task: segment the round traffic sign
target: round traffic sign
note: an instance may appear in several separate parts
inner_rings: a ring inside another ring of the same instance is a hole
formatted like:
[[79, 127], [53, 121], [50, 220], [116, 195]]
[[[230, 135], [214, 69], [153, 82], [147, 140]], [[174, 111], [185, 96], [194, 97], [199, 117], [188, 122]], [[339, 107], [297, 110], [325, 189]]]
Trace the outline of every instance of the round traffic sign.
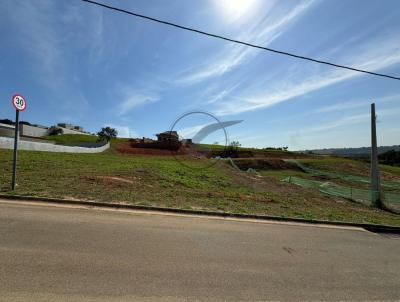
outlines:
[[16, 110], [20, 111], [24, 111], [26, 108], [26, 101], [24, 97], [18, 94], [17, 94], [12, 97], [12, 103]]

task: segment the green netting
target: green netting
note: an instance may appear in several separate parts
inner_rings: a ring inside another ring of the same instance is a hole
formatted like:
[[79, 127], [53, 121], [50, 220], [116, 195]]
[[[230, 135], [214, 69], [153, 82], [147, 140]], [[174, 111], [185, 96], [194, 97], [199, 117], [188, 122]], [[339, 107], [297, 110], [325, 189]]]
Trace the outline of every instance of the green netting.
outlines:
[[241, 171], [241, 170], [234, 162], [230, 157], [226, 158], [223, 158], [223, 159], [228, 161], [232, 167], [233, 167], [237, 170]]
[[[340, 179], [348, 181], [368, 183], [370, 183], [370, 179], [367, 177], [360, 176], [341, 173], [333, 172], [322, 171], [315, 169], [313, 169], [301, 163], [296, 160], [291, 159], [287, 159], [286, 162], [294, 163], [295, 164], [302, 170], [307, 173], [309, 173], [316, 176], [322, 176], [327, 177], [331, 179]], [[400, 191], [400, 182], [398, 181], [390, 181], [382, 180], [381, 182], [381, 186], [384, 187], [394, 189], [399, 189]]]
[[[315, 189], [327, 194], [344, 198], [368, 205], [372, 205], [372, 200], [380, 199], [385, 206], [391, 210], [400, 213], [400, 193], [390, 192], [377, 192], [369, 190], [350, 187], [335, 184], [331, 182], [316, 181], [293, 176], [289, 176], [282, 180], [283, 181], [295, 184], [305, 188]], [[294, 163], [300, 167], [303, 171], [314, 175], [327, 177], [331, 179], [343, 179], [343, 180], [369, 183], [369, 179], [365, 177], [359, 176], [328, 172], [321, 171], [310, 168], [302, 164], [295, 160], [285, 160], [285, 161]], [[381, 185], [392, 185], [391, 188], [400, 189], [400, 182], [390, 182], [386, 181]], [[242, 171], [234, 162], [231, 158], [219, 158], [228, 161], [232, 167], [239, 171]], [[250, 168], [245, 172], [258, 174], [258, 172], [254, 169]]]
[[319, 189], [324, 183], [325, 182], [317, 181], [309, 181], [309, 180], [297, 177], [290, 176], [282, 180], [290, 183], [294, 183], [306, 188]]
[[399, 193], [389, 192], [384, 192], [383, 195], [385, 200], [390, 203], [397, 204], [400, 206], [400, 195]]
[[[373, 196], [380, 193], [369, 190], [355, 188], [338, 185], [330, 182], [325, 182], [310, 180], [292, 176], [291, 176], [281, 180], [283, 181], [291, 183], [307, 188], [318, 189], [319, 191], [327, 194], [344, 198], [368, 205], [372, 205], [372, 201], [377, 197]], [[400, 193], [386, 192], [380, 195], [381, 200], [383, 204], [387, 207], [392, 210], [400, 213]]]
[[256, 170], [252, 168], [249, 168], [245, 171], [248, 173], [252, 173], [258, 175], [260, 174], [256, 171]]
[[[232, 167], [239, 171], [243, 171], [242, 172], [244, 171], [240, 169], [234, 162], [230, 157], [226, 158], [216, 157], [219, 159], [225, 160], [229, 162]], [[256, 170], [252, 168], [248, 168], [245, 172], [254, 174], [259, 175], [259, 174]]]

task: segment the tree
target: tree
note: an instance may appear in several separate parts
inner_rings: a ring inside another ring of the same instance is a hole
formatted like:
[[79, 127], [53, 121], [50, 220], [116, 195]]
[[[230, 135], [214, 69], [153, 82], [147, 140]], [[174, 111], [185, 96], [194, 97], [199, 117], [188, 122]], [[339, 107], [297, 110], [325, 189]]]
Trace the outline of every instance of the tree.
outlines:
[[242, 145], [238, 142], [240, 141], [233, 141], [230, 143], [230, 147], [231, 146], [235, 148], [237, 149]]
[[400, 165], [400, 151], [392, 150], [390, 150], [383, 153], [378, 156], [380, 161], [380, 163], [386, 164], [387, 165], [396, 166]]
[[238, 142], [240, 141], [232, 141], [229, 145], [225, 150], [225, 156], [234, 158], [238, 157], [239, 153], [239, 147], [242, 145]]
[[8, 119], [2, 119], [1, 118], [0, 123], [4, 124], [13, 125], [15, 124], [12, 120]]
[[115, 129], [107, 126], [108, 127], [104, 127], [100, 129], [102, 130], [97, 133], [99, 139], [97, 140], [102, 141], [106, 141], [108, 142], [113, 138], [117, 137], [118, 133], [119, 132]]

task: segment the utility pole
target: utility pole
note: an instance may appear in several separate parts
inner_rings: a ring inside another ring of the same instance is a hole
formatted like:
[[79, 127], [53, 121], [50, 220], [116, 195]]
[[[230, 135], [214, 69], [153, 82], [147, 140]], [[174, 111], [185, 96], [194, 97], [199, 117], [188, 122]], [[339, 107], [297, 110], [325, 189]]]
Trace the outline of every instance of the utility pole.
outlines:
[[373, 206], [376, 207], [381, 208], [382, 206], [380, 187], [380, 176], [378, 162], [377, 138], [376, 131], [376, 122], [375, 103], [372, 103], [371, 106], [371, 201]]

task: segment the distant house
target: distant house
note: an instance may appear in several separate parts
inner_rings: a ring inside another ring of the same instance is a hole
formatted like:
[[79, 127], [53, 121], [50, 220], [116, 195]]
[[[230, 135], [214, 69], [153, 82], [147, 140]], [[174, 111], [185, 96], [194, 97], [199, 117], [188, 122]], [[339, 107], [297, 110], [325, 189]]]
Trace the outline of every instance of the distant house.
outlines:
[[[44, 136], [49, 135], [49, 127], [37, 124], [32, 124], [26, 121], [19, 121], [19, 135], [22, 137], [35, 138], [39, 138]], [[14, 122], [8, 119], [0, 119], [0, 136], [7, 137], [14, 137], [15, 127]], [[64, 123], [60, 123], [52, 127], [61, 128], [63, 134], [82, 134], [89, 135], [89, 133], [84, 131], [83, 127], [75, 125]]]
[[0, 136], [9, 137], [13, 137], [15, 132], [15, 128], [14, 125], [7, 124], [1, 123], [0, 124]]
[[83, 127], [79, 126], [74, 126], [74, 130], [82, 132], [84, 132], [84, 131]]
[[154, 140], [149, 138], [143, 137], [141, 138], [133, 138], [129, 140], [130, 142], [137, 143], [153, 143], [154, 141]]
[[136, 148], [160, 149], [169, 150], [176, 150], [180, 148], [181, 144], [178, 133], [175, 131], [166, 131], [155, 135], [157, 136], [157, 140], [153, 140], [145, 137], [141, 138], [133, 138], [129, 140], [131, 147]]
[[0, 119], [0, 124], [14, 125], [15, 124], [14, 121], [13, 121], [9, 119]]
[[63, 128], [71, 130], [79, 131], [80, 132], [84, 132], [84, 131], [83, 127], [76, 125], [65, 123], [58, 123], [57, 126]]
[[156, 134], [158, 142], [179, 142], [179, 136], [177, 132], [175, 131], [167, 131], [157, 134]]
[[[47, 135], [48, 128], [44, 126], [38, 125], [31, 125], [30, 123], [26, 122], [20, 122], [19, 125], [19, 134], [20, 136], [29, 137], [41, 137]], [[13, 137], [15, 134], [15, 127], [14, 125], [4, 124], [0, 124], [0, 136], [9, 137]]]
[[78, 132], [82, 134], [89, 134], [89, 133], [84, 131], [84, 128], [80, 126], [67, 123], [58, 123], [57, 126], [58, 127], [63, 129], [63, 133], [66, 134], [78, 134]]
[[73, 129], [73, 125], [72, 124], [64, 123], [58, 123], [57, 126], [68, 129], [72, 130]]
[[38, 124], [33, 125], [29, 123], [21, 124], [21, 122], [19, 126], [20, 134], [21, 136], [32, 137], [40, 137], [44, 136], [48, 134], [48, 127], [41, 125], [36, 125]]

